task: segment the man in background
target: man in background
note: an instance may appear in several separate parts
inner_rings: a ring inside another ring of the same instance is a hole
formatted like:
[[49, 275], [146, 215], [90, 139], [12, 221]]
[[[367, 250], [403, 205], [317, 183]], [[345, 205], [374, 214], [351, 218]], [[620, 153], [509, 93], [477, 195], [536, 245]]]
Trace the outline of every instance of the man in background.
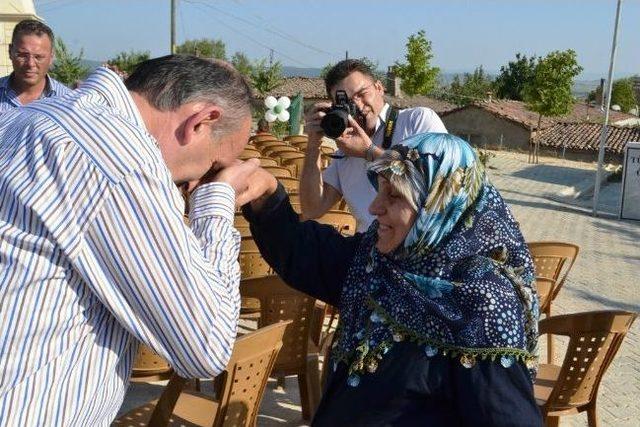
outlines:
[[341, 136], [336, 139], [339, 158], [335, 159], [325, 171], [321, 173], [321, 161], [320, 144], [324, 133], [320, 124], [331, 104], [325, 102], [315, 104], [305, 116], [306, 125], [305, 129], [309, 137], [300, 183], [300, 200], [304, 219], [318, 218], [328, 211], [343, 197], [357, 221], [357, 231], [365, 232], [374, 218], [367, 209], [377, 194], [366, 177], [366, 162], [377, 158], [385, 149], [385, 134], [388, 129], [390, 134], [387, 143], [393, 145], [413, 135], [428, 132], [447, 133], [446, 128], [435, 112], [429, 108], [421, 107], [397, 110], [384, 101], [384, 85], [376, 79], [371, 69], [360, 60], [348, 59], [337, 63], [325, 77], [326, 90], [330, 98], [335, 101], [337, 91], [345, 91], [349, 99], [353, 101], [361, 113], [361, 117], [349, 119], [349, 126]]
[[49, 76], [48, 72], [53, 63], [54, 57], [53, 49], [54, 37], [52, 30], [42, 22], [35, 20], [23, 20], [15, 26], [9, 48], [9, 54], [14, 71], [10, 75], [0, 78], [0, 115], [8, 110], [25, 105], [42, 98], [64, 95], [70, 91], [67, 87]]

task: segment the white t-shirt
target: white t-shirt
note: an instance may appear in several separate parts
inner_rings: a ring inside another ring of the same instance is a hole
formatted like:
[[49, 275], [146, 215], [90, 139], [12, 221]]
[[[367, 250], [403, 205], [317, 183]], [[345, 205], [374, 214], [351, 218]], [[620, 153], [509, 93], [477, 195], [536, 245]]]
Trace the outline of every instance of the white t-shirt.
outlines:
[[[363, 158], [357, 157], [346, 157], [341, 159], [334, 159], [330, 165], [323, 173], [323, 181], [333, 187], [342, 194], [349, 208], [357, 221], [357, 232], [365, 232], [376, 217], [369, 214], [368, 207], [376, 196], [376, 192], [366, 176], [367, 161]], [[399, 110], [397, 119], [392, 139], [392, 146], [413, 135], [427, 132], [446, 133], [447, 131], [442, 121], [432, 109], [421, 107]], [[380, 113], [372, 141], [378, 147], [382, 146], [385, 126], [384, 121], [389, 105], [385, 104]]]

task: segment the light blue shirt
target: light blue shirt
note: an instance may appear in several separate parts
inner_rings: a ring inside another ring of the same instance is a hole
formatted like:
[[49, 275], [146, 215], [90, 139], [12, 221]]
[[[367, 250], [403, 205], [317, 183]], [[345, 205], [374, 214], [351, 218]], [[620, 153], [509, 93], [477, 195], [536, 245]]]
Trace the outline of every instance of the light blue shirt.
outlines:
[[[22, 105], [18, 98], [18, 96], [9, 84], [12, 74], [1, 78], [0, 79], [0, 115], [9, 110], [14, 108], [21, 107]], [[72, 91], [68, 87], [47, 75], [46, 78], [46, 85], [40, 99], [45, 98], [65, 95]]]
[[238, 255], [241, 235], [233, 228], [235, 193], [228, 184], [212, 183], [200, 186], [190, 197], [190, 228], [183, 221], [184, 202], [164, 162], [156, 140], [149, 134], [134, 102], [119, 76], [102, 67], [86, 80], [81, 87], [64, 97], [48, 98], [7, 112], [0, 117], [0, 426], [107, 426], [112, 422], [124, 398], [138, 341], [144, 342], [165, 358], [182, 377], [214, 377], [226, 367], [235, 340], [240, 303]]

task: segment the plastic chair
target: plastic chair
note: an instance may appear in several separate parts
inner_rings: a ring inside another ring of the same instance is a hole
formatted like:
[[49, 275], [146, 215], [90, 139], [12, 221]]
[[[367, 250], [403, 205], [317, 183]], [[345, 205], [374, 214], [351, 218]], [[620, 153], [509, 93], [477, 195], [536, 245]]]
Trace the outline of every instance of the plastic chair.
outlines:
[[292, 146], [287, 145], [283, 146], [273, 146], [263, 149], [262, 153], [267, 157], [278, 158], [280, 153], [290, 152], [291, 153], [301, 153], [298, 149]]
[[288, 135], [283, 138], [283, 140], [288, 142], [293, 145], [295, 145], [300, 142], [307, 142], [308, 140], [308, 136], [306, 135]]
[[263, 142], [270, 141], [277, 141], [278, 139], [277, 137], [271, 134], [257, 134], [250, 137], [250, 142], [256, 145], [258, 145]]
[[294, 321], [284, 334], [282, 349], [273, 367], [272, 376], [277, 376], [297, 375], [301, 401], [303, 419], [307, 420], [311, 418], [320, 400], [319, 358], [318, 349], [311, 339], [312, 331], [317, 331], [312, 322], [315, 317], [315, 299], [288, 286], [277, 276], [269, 276], [257, 278], [242, 280], [240, 286], [240, 292], [243, 297], [260, 299], [261, 313], [258, 323], [260, 327], [284, 320]]
[[285, 177], [289, 178], [293, 176], [292, 175], [291, 171], [287, 168], [280, 166], [264, 166], [263, 169], [264, 169], [272, 174], [275, 178]]
[[[534, 263], [536, 277], [550, 279], [554, 281], [551, 291], [544, 308], [541, 305], [541, 312], [545, 313], [548, 318], [551, 314], [551, 306], [553, 301], [557, 296], [574, 264], [579, 252], [579, 246], [570, 243], [549, 241], [545, 242], [529, 242], [528, 244]], [[547, 361], [553, 361], [553, 337], [547, 336]]]
[[596, 405], [599, 385], [604, 374], [614, 358], [627, 332], [638, 314], [621, 311], [596, 311], [556, 316], [544, 319], [539, 323], [540, 333], [569, 336], [569, 343], [562, 366], [547, 364], [540, 365], [534, 388], [535, 398], [546, 420], [547, 426], [556, 426], [560, 423], [558, 417], [587, 411], [588, 425], [594, 427], [598, 425]]
[[256, 144], [256, 145], [260, 151], [261, 150], [264, 155], [265, 150], [266, 150], [273, 147], [288, 147], [293, 148], [288, 144], [282, 141], [278, 140], [271, 140], [269, 141], [264, 141]]
[[279, 166], [279, 164], [277, 160], [272, 158], [264, 157], [259, 157], [260, 165], [261, 167], [272, 166]]
[[550, 304], [551, 300], [551, 296], [553, 288], [555, 281], [552, 279], [541, 277], [536, 277], [536, 290], [538, 294], [540, 310], [542, 312], [546, 312]]
[[282, 339], [289, 322], [280, 322], [257, 330], [241, 337], [236, 341], [232, 355], [225, 371], [216, 378], [216, 399], [201, 393], [190, 391], [182, 391], [188, 380], [174, 375], [158, 400], [150, 402], [133, 410], [114, 421], [113, 426], [208, 426], [220, 427], [225, 426], [255, 426], [259, 409], [263, 396], [269, 373], [283, 344]]
[[337, 231], [346, 236], [351, 236], [355, 234], [356, 230], [356, 218], [350, 213], [345, 211], [335, 210], [330, 210], [314, 221], [324, 224], [332, 225]]
[[266, 276], [276, 274], [264, 259], [260, 253], [258, 248], [254, 240], [251, 236], [245, 236], [241, 238], [241, 243], [239, 257], [239, 261], [242, 279]]
[[256, 148], [250, 146], [246, 146], [243, 150], [239, 156], [240, 159], [245, 160], [251, 158], [257, 158], [261, 157], [261, 152]]
[[[304, 165], [305, 159], [304, 155], [299, 155], [301, 156], [289, 157], [290, 158], [284, 157], [280, 157], [280, 159], [282, 166], [287, 167], [291, 172], [293, 177], [300, 178], [302, 170]], [[281, 153], [284, 154], [290, 154], [288, 153]]]
[[240, 211], [236, 211], [234, 218], [234, 228], [236, 228], [242, 237], [251, 236], [249, 223], [244, 217]]
[[135, 382], [140, 382], [161, 381], [169, 379], [173, 373], [173, 369], [165, 359], [160, 356], [152, 349], [143, 343], [139, 343], [138, 350], [133, 365], [130, 381]]
[[284, 187], [285, 191], [288, 193], [298, 193], [299, 191], [299, 180], [296, 178], [279, 177], [278, 180]]

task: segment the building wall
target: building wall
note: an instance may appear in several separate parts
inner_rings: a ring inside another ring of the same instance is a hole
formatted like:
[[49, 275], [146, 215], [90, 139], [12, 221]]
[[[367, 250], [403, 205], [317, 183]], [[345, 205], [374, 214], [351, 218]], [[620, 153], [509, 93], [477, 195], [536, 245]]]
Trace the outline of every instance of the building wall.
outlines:
[[484, 148], [521, 150], [522, 151], [527, 151], [529, 146], [529, 141], [531, 134], [528, 130], [517, 124], [505, 119], [497, 117], [490, 113], [480, 108], [470, 107], [447, 114], [441, 117], [448, 131], [467, 140], [474, 145]]

